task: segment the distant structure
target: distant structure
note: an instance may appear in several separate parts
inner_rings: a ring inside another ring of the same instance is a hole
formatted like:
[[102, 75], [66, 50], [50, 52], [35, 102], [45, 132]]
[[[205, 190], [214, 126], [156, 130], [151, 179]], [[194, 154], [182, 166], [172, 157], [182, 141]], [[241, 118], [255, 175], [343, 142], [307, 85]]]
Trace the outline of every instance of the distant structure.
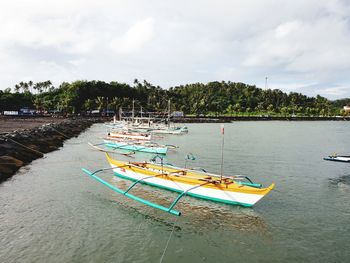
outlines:
[[350, 113], [350, 106], [345, 106], [343, 107], [344, 111], [349, 111]]
[[181, 111], [173, 111], [171, 114], [172, 117], [179, 118], [183, 118], [184, 117], [184, 113]]

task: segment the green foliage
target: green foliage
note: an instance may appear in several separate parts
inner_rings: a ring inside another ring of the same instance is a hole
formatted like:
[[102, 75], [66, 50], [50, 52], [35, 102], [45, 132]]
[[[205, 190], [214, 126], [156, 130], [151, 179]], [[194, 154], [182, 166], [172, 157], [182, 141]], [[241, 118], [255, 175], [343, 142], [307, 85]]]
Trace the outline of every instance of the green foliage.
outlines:
[[16, 83], [13, 94], [9, 88], [0, 92], [0, 111], [7, 110], [17, 110], [23, 107], [34, 107], [40, 110], [59, 110], [66, 113], [80, 113], [96, 109], [101, 111], [106, 108], [117, 112], [119, 107], [127, 107], [131, 108], [132, 100], [136, 100], [134, 105], [143, 107], [144, 111], [164, 111], [167, 107], [167, 102], [170, 98], [172, 105], [172, 110], [179, 110], [191, 115], [242, 115], [246, 116], [253, 115], [268, 115], [289, 116], [293, 114], [300, 116], [325, 116], [345, 114], [341, 111], [343, 106], [350, 103], [350, 99], [339, 100], [332, 102], [321, 96], [309, 97], [299, 93], [292, 92], [287, 94], [277, 89], [260, 89], [255, 86], [242, 83], [226, 82], [210, 82], [206, 84], [198, 83], [177, 86], [166, 90], [153, 85], [145, 80], [141, 82], [135, 78], [133, 86], [115, 81], [108, 83], [101, 81], [89, 81], [81, 80], [70, 83], [64, 82], [56, 89], [50, 81], [34, 83], [32, 81]]

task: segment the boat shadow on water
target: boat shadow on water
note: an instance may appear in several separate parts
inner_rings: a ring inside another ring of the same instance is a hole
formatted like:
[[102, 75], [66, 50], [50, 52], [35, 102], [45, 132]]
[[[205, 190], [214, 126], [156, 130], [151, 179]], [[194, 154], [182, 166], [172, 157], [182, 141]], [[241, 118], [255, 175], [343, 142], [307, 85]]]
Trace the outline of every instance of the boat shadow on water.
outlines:
[[[225, 230], [242, 231], [256, 233], [260, 233], [264, 235], [269, 235], [268, 227], [264, 220], [254, 209], [217, 203], [210, 201], [201, 200], [188, 196], [183, 199], [176, 206], [178, 210], [182, 212], [182, 216], [178, 218], [163, 212], [138, 203], [131, 201], [127, 198], [120, 198], [120, 196], [111, 192], [110, 199], [105, 199], [110, 202], [117, 203], [118, 207], [122, 208], [123, 213], [132, 213], [133, 217], [140, 216], [148, 222], [148, 224], [160, 226], [173, 227], [173, 222], [177, 222], [174, 230], [180, 234], [181, 232], [200, 233], [212, 231], [213, 229], [220, 230]], [[133, 194], [161, 205], [168, 206], [176, 198], [177, 194], [172, 192], [165, 191], [149, 186], [144, 185], [133, 188]], [[126, 181], [115, 177], [110, 182], [122, 189], [127, 189], [130, 184]]]

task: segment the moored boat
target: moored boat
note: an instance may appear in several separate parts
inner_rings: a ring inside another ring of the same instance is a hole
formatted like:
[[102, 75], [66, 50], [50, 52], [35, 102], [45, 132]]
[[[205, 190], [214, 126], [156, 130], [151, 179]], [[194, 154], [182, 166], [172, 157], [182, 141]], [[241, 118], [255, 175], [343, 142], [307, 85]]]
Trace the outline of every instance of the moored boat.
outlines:
[[346, 162], [350, 163], [350, 156], [335, 155], [331, 155], [322, 159], [325, 159], [323, 160], [331, 161], [342, 162]]
[[188, 128], [185, 126], [181, 127], [176, 127], [172, 128], [160, 129], [151, 130], [150, 133], [155, 134], [169, 134], [178, 135], [188, 133]]
[[155, 143], [147, 142], [137, 143], [139, 142], [127, 141], [107, 140], [105, 138], [104, 142], [106, 146], [111, 148], [114, 149], [118, 149], [141, 152], [159, 154], [166, 154], [168, 149], [168, 147], [166, 146], [162, 146]]
[[[83, 171], [98, 181], [115, 191], [135, 200], [150, 206], [179, 216], [181, 213], [173, 209], [179, 200], [186, 195], [208, 200], [235, 205], [240, 205], [246, 207], [250, 207], [257, 203], [262, 198], [266, 195], [275, 187], [273, 183], [268, 188], [263, 188], [261, 184], [254, 183], [249, 180], [245, 181], [246, 177], [238, 176], [227, 177], [189, 169], [183, 169], [171, 166], [161, 165], [145, 162], [125, 162], [112, 159], [107, 153], [106, 155], [111, 168], [100, 169], [95, 172], [91, 172], [85, 169]], [[181, 193], [168, 208], [140, 198], [129, 193], [130, 190], [138, 183], [146, 184], [160, 188]], [[97, 172], [112, 169], [114, 173], [118, 177], [130, 180], [135, 182], [125, 191], [120, 189], [108, 183], [96, 175]]]
[[121, 123], [104, 123], [105, 126], [111, 129], [124, 129], [122, 128], [126, 125], [125, 124], [120, 122]]
[[108, 135], [111, 139], [120, 139], [135, 140], [146, 141], [150, 141], [153, 135], [145, 133], [128, 132], [122, 131], [124, 132], [109, 132]]

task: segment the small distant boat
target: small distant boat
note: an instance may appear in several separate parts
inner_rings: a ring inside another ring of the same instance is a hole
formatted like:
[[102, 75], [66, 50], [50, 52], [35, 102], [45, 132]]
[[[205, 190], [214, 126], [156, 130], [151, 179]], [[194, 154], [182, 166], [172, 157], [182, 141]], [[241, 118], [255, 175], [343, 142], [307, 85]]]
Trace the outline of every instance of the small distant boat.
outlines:
[[121, 129], [125, 126], [124, 125], [123, 123], [105, 123], [104, 125], [109, 128], [114, 129]]
[[159, 129], [151, 130], [150, 133], [157, 134], [171, 134], [176, 135], [188, 133], [188, 128], [185, 126], [181, 127], [178, 127], [166, 129]]
[[[91, 177], [108, 187], [114, 191], [141, 203], [170, 213], [178, 216], [182, 213], [173, 209], [180, 199], [186, 195], [192, 196], [198, 198], [234, 205], [240, 205], [246, 207], [251, 207], [270, 192], [274, 187], [273, 183], [268, 188], [263, 188], [261, 184], [253, 183], [249, 178], [241, 176], [233, 176], [227, 177], [189, 169], [178, 168], [173, 166], [161, 164], [161, 165], [145, 162], [125, 162], [113, 159], [106, 153], [107, 159], [111, 167], [102, 169], [92, 172], [84, 168], [82, 170]], [[178, 192], [179, 194], [169, 207], [162, 206], [129, 193], [132, 188], [139, 183], [148, 185], [172, 191]], [[106, 170], [113, 170], [114, 174], [121, 178], [130, 180], [135, 182], [126, 190], [123, 190], [96, 176], [97, 173]]]
[[124, 132], [109, 132], [108, 134], [108, 138], [111, 139], [118, 139], [135, 140], [146, 141], [150, 141], [152, 137], [151, 134], [144, 133], [128, 132], [122, 131]]
[[114, 149], [118, 149], [132, 151], [144, 152], [146, 153], [161, 154], [165, 155], [167, 153], [168, 147], [166, 146], [162, 146], [155, 143], [147, 142], [140, 143], [136, 142], [132, 142], [112, 140], [106, 140], [105, 138], [104, 142], [106, 146], [111, 148]]
[[114, 116], [113, 119], [113, 121], [111, 122], [104, 123], [105, 126], [112, 129], [121, 129], [125, 126], [125, 122], [123, 121], [118, 121], [116, 120], [116, 116]]
[[346, 156], [338, 155], [334, 154], [336, 155], [331, 155], [322, 159], [329, 161], [342, 162], [346, 162], [350, 163], [350, 156]]

